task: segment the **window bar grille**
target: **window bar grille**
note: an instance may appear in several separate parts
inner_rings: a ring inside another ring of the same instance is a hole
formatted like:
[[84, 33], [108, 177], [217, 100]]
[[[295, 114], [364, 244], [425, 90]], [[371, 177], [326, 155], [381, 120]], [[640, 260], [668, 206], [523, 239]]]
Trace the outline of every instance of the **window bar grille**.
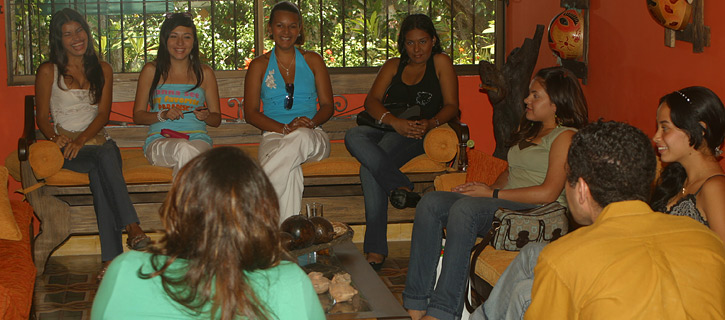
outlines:
[[121, 51], [121, 72], [125, 72], [126, 71], [125, 50], [125, 34], [124, 13], [124, 7], [122, 3], [120, 3], [120, 11], [119, 9], [120, 17], [120, 21], [121, 47], [120, 45]]
[[[454, 7], [453, 0], [450, 0], [450, 5], [449, 9], [450, 15], [450, 22], [449, 33], [450, 43], [451, 57], [455, 59], [454, 55], [457, 50], [454, 50], [455, 45], [454, 36]], [[460, 55], [460, 52], [457, 53]]]
[[147, 1], [145, 0], [142, 2], [143, 12], [143, 33], [144, 63], [148, 61], [148, 34], [147, 29], [148, 31], [147, 9]]
[[346, 0], [342, 0], [341, 2], [342, 30], [342, 63], [343, 67], [346, 67], [346, 38], [347, 40], [346, 31], [346, 12], [345, 7]]
[[364, 38], [363, 45], [363, 51], [364, 55], [363, 66], [368, 66], [368, 52], [367, 48], [369, 39], [368, 37], [367, 18], [367, 0], [363, 0], [363, 27], [364, 25], [363, 34], [363, 40]]
[[389, 2], [388, 0], [385, 0], [383, 4], [385, 12], [385, 40], [386, 38], [385, 47], [385, 53], [386, 61], [389, 57], [390, 29], [389, 16], [389, 12], [388, 8]]
[[211, 39], [212, 69], [216, 69], [216, 53], [215, 46], [216, 40], [215, 33], [216, 35], [215, 28], [216, 13], [215, 10], [215, 1], [211, 1], [210, 9], [211, 11], [210, 15], [211, 19], [211, 32], [210, 37]]
[[324, 18], [323, 11], [323, 2], [322, 0], [318, 0], [319, 6], [319, 21], [320, 29], [319, 27], [320, 41], [320, 49], [319, 53], [323, 56], [323, 62], [324, 60], [324, 32], [323, 27], [324, 29], [323, 20], [323, 16]]
[[233, 63], [233, 67], [235, 70], [239, 69], [238, 44], [238, 24], [237, 26], [238, 21], [237, 16], [237, 1], [235, 0], [233, 2], [233, 17], [234, 21], [233, 26], [234, 30], [233, 32], [234, 36], [234, 40]]
[[476, 64], [477, 47], [476, 34], [476, 11], [477, 13], [476, 1], [473, 1], [472, 6], [473, 7], [472, 14], [471, 25], [472, 23], [472, 30], [471, 34], [473, 38], [472, 39], [472, 46], [471, 44], [472, 49], [471, 62], [472, 64]]
[[[33, 47], [30, 42], [34, 40], [31, 32], [21, 32], [24, 41], [25, 47], [26, 58], [24, 64], [25, 74], [33, 74], [33, 71], [32, 71], [34, 63], [33, 58]], [[22, 13], [24, 17], [24, 27], [29, 31], [32, 24], [31, 20], [32, 16], [30, 8], [32, 7], [32, 3], [28, 1], [27, 5], [23, 2], [20, 3], [23, 8]], [[38, 23], [38, 28], [40, 28], [40, 22], [38, 18]], [[17, 67], [18, 63], [16, 60], [15, 64]], [[38, 17], [41, 15], [38, 13]], [[18, 49], [17, 52], [21, 52]], [[27, 8], [29, 10], [24, 10]]]

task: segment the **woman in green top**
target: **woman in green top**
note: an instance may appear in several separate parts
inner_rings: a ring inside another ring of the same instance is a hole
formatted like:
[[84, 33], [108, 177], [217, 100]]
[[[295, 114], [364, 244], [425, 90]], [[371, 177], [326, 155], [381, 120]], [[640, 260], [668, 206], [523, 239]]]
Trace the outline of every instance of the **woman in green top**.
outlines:
[[150, 248], [148, 252], [128, 252], [116, 258], [109, 268], [95, 298], [92, 311], [92, 319], [157, 319], [164, 318], [237, 319], [325, 319], [324, 313], [309, 278], [296, 264], [280, 260], [282, 249], [279, 234], [279, 210], [275, 192], [261, 168], [241, 150], [233, 147], [222, 147], [213, 149], [193, 159], [181, 169], [160, 211], [161, 219], [165, 228], [161, 244]]
[[[404, 305], [413, 319], [453, 319], [461, 316], [471, 249], [478, 235], [485, 235], [491, 227], [494, 212], [501, 207], [517, 210], [531, 208], [554, 201], [567, 205], [562, 192], [566, 178], [565, 163], [568, 149], [575, 131], [587, 122], [587, 104], [578, 81], [567, 69], [556, 67], [541, 69], [531, 82], [529, 96], [524, 100], [525, 112], [518, 129], [509, 140], [508, 169], [501, 174], [495, 183], [489, 186], [479, 182], [467, 183], [453, 188], [452, 192], [432, 192], [425, 195], [418, 204], [412, 233], [409, 269], [403, 294]], [[443, 227], [446, 227], [446, 245], [443, 257], [441, 273], [437, 287], [435, 280], [437, 264], [440, 256], [440, 249]]]

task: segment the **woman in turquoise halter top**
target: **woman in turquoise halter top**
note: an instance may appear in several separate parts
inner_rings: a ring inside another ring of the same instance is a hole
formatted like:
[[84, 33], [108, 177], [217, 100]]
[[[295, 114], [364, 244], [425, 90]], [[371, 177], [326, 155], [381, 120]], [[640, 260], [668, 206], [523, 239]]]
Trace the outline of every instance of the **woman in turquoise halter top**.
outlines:
[[154, 165], [173, 168], [174, 176], [182, 166], [193, 158], [212, 147], [212, 141], [206, 130], [207, 125], [218, 127], [221, 122], [221, 117], [217, 84], [213, 70], [209, 66], [200, 64], [199, 47], [195, 24], [188, 13], [175, 13], [167, 17], [161, 27], [158, 55], [155, 61], [145, 65], [139, 77], [133, 114], [135, 123], [150, 125], [147, 139], [144, 146], [144, 152], [150, 163]]
[[267, 31], [275, 43], [274, 49], [256, 58], [250, 63], [245, 80], [244, 101], [244, 112], [245, 120], [263, 131], [263, 135], [258, 154], [259, 161], [274, 187], [279, 199], [281, 222], [288, 217], [299, 213], [301, 208], [301, 199], [303, 188], [303, 175], [300, 165], [305, 162], [321, 160], [329, 156], [330, 146], [328, 135], [319, 127], [331, 117], [334, 111], [331, 84], [328, 72], [322, 57], [316, 53], [295, 47], [304, 43], [302, 21], [299, 9], [292, 3], [284, 1], [276, 4], [272, 9]]

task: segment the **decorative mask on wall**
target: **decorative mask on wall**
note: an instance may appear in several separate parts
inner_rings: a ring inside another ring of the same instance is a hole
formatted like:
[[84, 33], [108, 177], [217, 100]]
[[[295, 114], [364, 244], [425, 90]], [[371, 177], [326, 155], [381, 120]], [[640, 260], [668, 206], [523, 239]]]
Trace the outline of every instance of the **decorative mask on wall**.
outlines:
[[691, 20], [692, 14], [692, 0], [646, 0], [648, 10], [653, 18], [661, 25], [667, 28], [675, 30], [684, 30]]
[[558, 56], [563, 59], [577, 59], [583, 56], [584, 42], [584, 23], [583, 16], [576, 10], [570, 9], [562, 12], [553, 18], [549, 26], [548, 41], [550, 49]]

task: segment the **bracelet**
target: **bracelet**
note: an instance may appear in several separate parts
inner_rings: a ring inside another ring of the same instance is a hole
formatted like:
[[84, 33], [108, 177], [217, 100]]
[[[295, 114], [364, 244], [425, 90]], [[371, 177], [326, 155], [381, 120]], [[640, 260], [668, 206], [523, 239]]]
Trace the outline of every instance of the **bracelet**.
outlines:
[[440, 123], [438, 119], [436, 118], [438, 117], [436, 117], [431, 118], [435, 121], [436, 127], [439, 127], [440, 125]]
[[159, 122], [164, 122], [168, 119], [164, 119], [162, 116], [162, 113], [166, 110], [159, 110], [157, 114], [157, 118]]
[[499, 196], [498, 197], [500, 189], [494, 189], [493, 191], [492, 198], [498, 198]]
[[283, 125], [282, 134], [285, 135], [290, 132], [290, 130], [287, 124], [285, 124]]
[[390, 111], [387, 111], [383, 113], [380, 118], [377, 122], [378, 125], [383, 124], [383, 118], [387, 115], [391, 113]]
[[56, 140], [59, 135], [56, 133], [55, 132], [53, 136], [49, 138], [50, 141], [55, 142], [55, 138]]

